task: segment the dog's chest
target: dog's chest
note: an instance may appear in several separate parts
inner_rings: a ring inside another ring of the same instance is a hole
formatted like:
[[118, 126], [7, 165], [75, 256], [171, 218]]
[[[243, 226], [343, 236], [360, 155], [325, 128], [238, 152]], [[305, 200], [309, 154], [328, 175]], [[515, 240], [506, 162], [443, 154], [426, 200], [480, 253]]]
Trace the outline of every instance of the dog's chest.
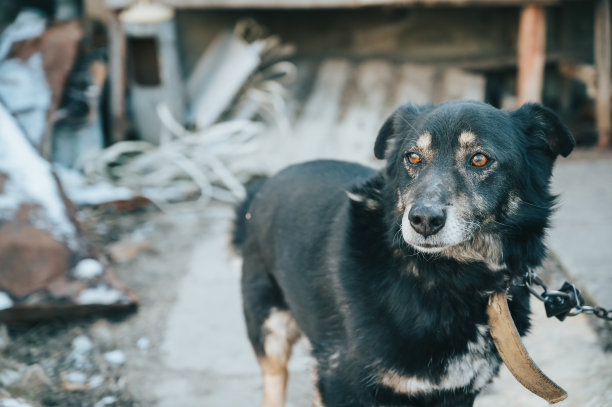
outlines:
[[478, 329], [478, 335], [476, 341], [469, 342], [465, 353], [450, 357], [442, 374], [432, 378], [419, 375], [406, 375], [392, 369], [381, 369], [378, 375], [379, 383], [397, 393], [412, 396], [424, 395], [442, 391], [450, 391], [460, 389], [472, 392], [478, 392], [491, 380], [496, 373], [500, 364], [499, 360], [494, 353], [492, 344], [487, 333], [488, 327], [481, 325]]

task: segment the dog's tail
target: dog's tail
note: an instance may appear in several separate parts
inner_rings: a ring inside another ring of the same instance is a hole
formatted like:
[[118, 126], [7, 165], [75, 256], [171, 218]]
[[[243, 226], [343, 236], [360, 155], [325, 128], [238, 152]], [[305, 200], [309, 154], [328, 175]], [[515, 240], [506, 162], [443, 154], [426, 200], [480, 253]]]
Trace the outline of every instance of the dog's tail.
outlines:
[[236, 206], [234, 225], [232, 236], [232, 246], [237, 253], [241, 253], [246, 236], [246, 227], [248, 216], [249, 207], [254, 197], [267, 179], [264, 175], [254, 177], [246, 183], [247, 197]]

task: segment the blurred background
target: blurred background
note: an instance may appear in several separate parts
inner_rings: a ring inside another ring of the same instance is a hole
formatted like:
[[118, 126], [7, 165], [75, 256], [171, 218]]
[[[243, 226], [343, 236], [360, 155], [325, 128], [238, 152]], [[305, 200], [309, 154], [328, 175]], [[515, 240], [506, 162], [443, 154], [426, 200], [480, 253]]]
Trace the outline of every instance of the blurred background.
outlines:
[[[579, 285], [587, 303], [612, 309], [612, 156], [610, 152], [611, 86], [610, 0], [0, 0], [0, 407], [85, 406], [251, 406], [260, 404], [261, 378], [243, 326], [239, 288], [240, 260], [229, 247], [233, 205], [245, 197], [245, 184], [257, 176], [270, 175], [288, 164], [318, 158], [336, 158], [381, 167], [373, 154], [375, 135], [387, 116], [402, 102], [437, 103], [454, 99], [474, 99], [511, 111], [526, 102], [539, 102], [557, 112], [572, 131], [579, 145], [569, 158], [558, 160], [552, 187], [561, 197], [548, 238], [551, 253], [540, 273], [554, 289], [567, 279]], [[569, 391], [570, 396], [561, 406], [612, 406], [612, 336], [609, 322], [586, 314], [562, 322], [545, 317], [541, 303], [534, 302], [534, 327], [525, 344], [542, 369]], [[505, 370], [477, 401], [477, 406], [544, 406], [545, 402], [528, 393]], [[292, 363], [288, 406], [311, 406], [310, 361], [305, 350], [297, 348]]]

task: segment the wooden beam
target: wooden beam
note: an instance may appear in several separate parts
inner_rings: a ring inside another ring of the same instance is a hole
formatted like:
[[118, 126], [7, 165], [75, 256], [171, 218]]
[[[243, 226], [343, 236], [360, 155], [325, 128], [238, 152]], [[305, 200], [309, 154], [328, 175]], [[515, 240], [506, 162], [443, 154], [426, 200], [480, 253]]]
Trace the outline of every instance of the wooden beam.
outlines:
[[520, 16], [517, 48], [518, 60], [517, 95], [518, 103], [521, 104], [528, 102], [540, 102], [542, 93], [545, 59], [545, 46], [546, 26], [545, 11], [542, 6], [534, 5], [528, 5], [522, 8]]
[[110, 95], [111, 131], [110, 137], [112, 142], [124, 140], [126, 131], [126, 105], [125, 101], [126, 85], [126, 37], [118, 18], [118, 14], [112, 13], [112, 16], [108, 19], [107, 24], [109, 40], [109, 59], [110, 81]]
[[[159, 0], [159, 2], [177, 8], [217, 8], [221, 9], [244, 8], [266, 8], [289, 9], [334, 8], [354, 8], [384, 6], [413, 6], [417, 5], [426, 6], [521, 6], [527, 4], [549, 5], [560, 3], [564, 0]], [[137, 0], [105, 0], [106, 7], [114, 9], [126, 8], [134, 4]]]
[[611, 72], [611, 39], [610, 16], [610, 0], [597, 0], [595, 5], [594, 44], [594, 53], [596, 69], [596, 78], [597, 90], [595, 104], [596, 102], [596, 124], [598, 132], [598, 146], [602, 148], [606, 148], [610, 147], [611, 116], [611, 82], [610, 78]]

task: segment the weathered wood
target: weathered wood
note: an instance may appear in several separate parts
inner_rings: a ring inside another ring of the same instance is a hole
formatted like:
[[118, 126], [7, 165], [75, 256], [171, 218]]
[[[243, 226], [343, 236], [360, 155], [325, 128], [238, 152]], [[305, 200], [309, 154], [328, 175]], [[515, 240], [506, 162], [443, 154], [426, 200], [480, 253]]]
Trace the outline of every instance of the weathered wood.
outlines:
[[48, 122], [47, 128], [43, 137], [41, 151], [43, 157], [49, 159], [51, 155], [51, 144], [52, 146], [51, 134], [53, 126], [54, 114], [59, 107], [64, 91], [64, 86], [75, 61], [77, 57], [78, 47], [80, 41], [83, 35], [83, 32], [79, 22], [73, 21], [53, 25], [43, 34], [40, 48], [43, 55], [43, 61], [45, 73], [52, 95], [51, 104], [47, 112]]
[[[352, 67], [348, 60], [340, 59], [328, 59], [322, 63], [317, 74], [313, 89], [294, 127], [293, 134], [286, 142], [290, 143], [288, 149], [279, 151], [292, 151], [295, 157], [290, 157], [292, 161], [304, 161], [321, 157], [323, 151], [328, 151], [325, 147], [333, 133], [338, 119], [342, 97]], [[283, 161], [287, 158], [278, 157]]]
[[[516, 6], [530, 4], [548, 5], [560, 3], [564, 0], [162, 0], [158, 2], [179, 8], [269, 8], [292, 9], [321, 8], [354, 8], [380, 6], [411, 6], [415, 5], [432, 6], [470, 6]], [[107, 7], [116, 9], [128, 7], [136, 2], [136, 0], [105, 0]]]
[[373, 149], [374, 141], [379, 129], [389, 112], [394, 106], [386, 106], [389, 100], [389, 94], [394, 88], [394, 65], [388, 61], [375, 59], [359, 63], [352, 72], [352, 76], [345, 88], [338, 122], [326, 145], [326, 150], [333, 158], [359, 162], [370, 165], [375, 164]]
[[110, 81], [110, 98], [111, 126], [111, 141], [117, 141], [124, 140], [126, 131], [126, 106], [125, 102], [126, 80], [126, 38], [117, 15], [113, 13], [107, 21], [107, 30], [109, 38], [109, 59]]
[[611, 39], [610, 16], [610, 0], [597, 0], [595, 10], [594, 41], [594, 51], [596, 70], [596, 82], [597, 86], [596, 91], [596, 123], [599, 137], [598, 140], [598, 146], [602, 148], [608, 148], [610, 144], [611, 118], [611, 105], [610, 101], [611, 93], [611, 83], [610, 79], [611, 71]]
[[535, 5], [527, 5], [521, 11], [519, 25], [518, 42], [517, 46], [518, 60], [517, 95], [519, 105], [528, 102], [540, 102], [542, 91], [544, 74], [546, 29], [545, 11], [543, 7]]
[[397, 106], [408, 101], [417, 104], [427, 104], [433, 102], [433, 98], [434, 88], [433, 83], [436, 72], [431, 66], [408, 63], [404, 63], [398, 69], [398, 80], [396, 86], [396, 90], [395, 101]]

